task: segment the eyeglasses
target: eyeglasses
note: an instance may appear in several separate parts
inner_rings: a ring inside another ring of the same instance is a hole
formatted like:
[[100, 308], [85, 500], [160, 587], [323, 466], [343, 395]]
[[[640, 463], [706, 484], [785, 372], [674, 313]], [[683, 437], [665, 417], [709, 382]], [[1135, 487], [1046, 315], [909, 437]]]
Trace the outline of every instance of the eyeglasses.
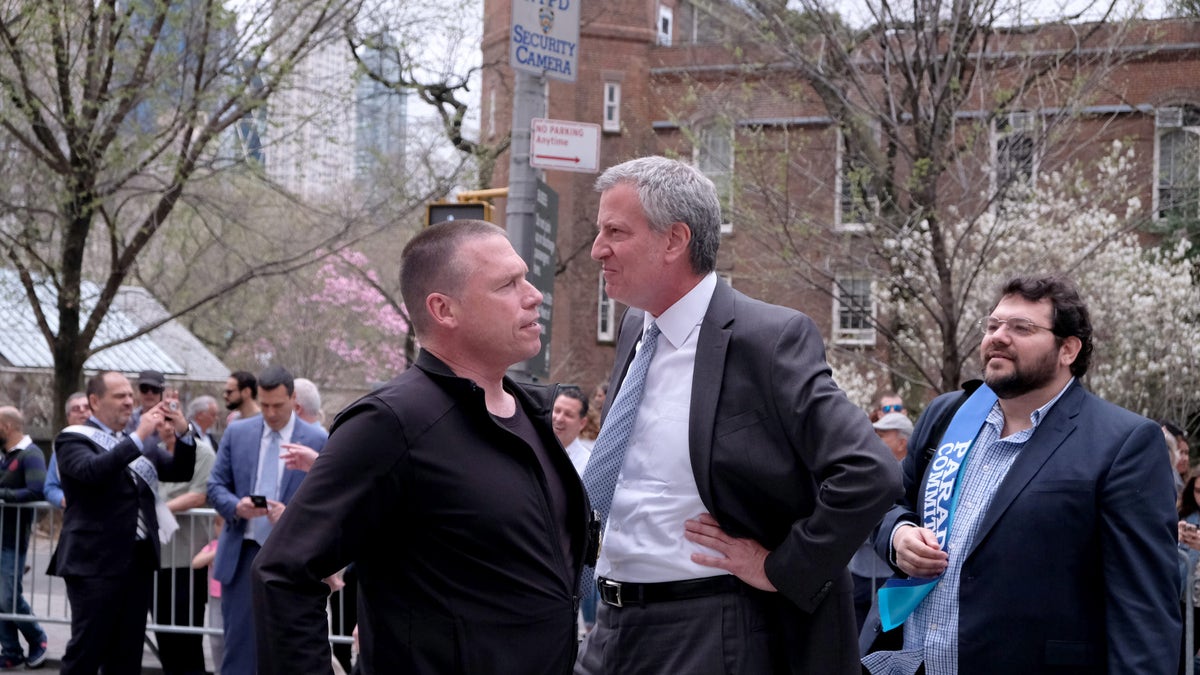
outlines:
[[881, 406], [882, 413], [899, 412], [903, 412], [905, 407], [901, 404], [894, 404], [890, 405], [885, 405]]
[[1054, 332], [1052, 328], [1039, 325], [1028, 319], [1017, 317], [1006, 319], [998, 319], [994, 317], [986, 317], [978, 322], [978, 328], [987, 335], [991, 335], [998, 331], [1002, 325], [1006, 325], [1010, 333], [1019, 337], [1028, 337], [1034, 335], [1038, 329]]
[[144, 394], [148, 393], [152, 393], [161, 394], [163, 391], [163, 389], [151, 385], [143, 384], [139, 386], [139, 391]]
[[76, 405], [68, 408], [68, 412], [90, 412], [90, 406], [86, 405]]

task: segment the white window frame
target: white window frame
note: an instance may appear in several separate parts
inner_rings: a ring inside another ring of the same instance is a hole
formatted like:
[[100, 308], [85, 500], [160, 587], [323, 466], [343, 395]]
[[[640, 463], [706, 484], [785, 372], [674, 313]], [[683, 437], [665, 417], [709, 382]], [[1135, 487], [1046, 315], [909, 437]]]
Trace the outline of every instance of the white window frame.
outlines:
[[[734, 228], [732, 214], [734, 207], [734, 126], [718, 122], [698, 126], [696, 133], [696, 141], [693, 147], [693, 165], [717, 185], [718, 196], [723, 196], [721, 234], [725, 235], [732, 234]], [[728, 153], [725, 158], [716, 159], [712, 157], [713, 144], [708, 140], [716, 137], [716, 132], [728, 135], [726, 148]]]
[[671, 47], [674, 26], [673, 17], [673, 8], [659, 3], [658, 8], [656, 29], [658, 45]]
[[1163, 139], [1168, 136], [1181, 133], [1194, 135], [1193, 147], [1197, 149], [1197, 156], [1195, 160], [1197, 173], [1196, 180], [1197, 199], [1200, 199], [1200, 106], [1173, 106], [1156, 109], [1156, 128], [1154, 154], [1153, 199], [1153, 217], [1155, 221], [1165, 220], [1162, 210], [1162, 193], [1164, 189], [1162, 172], [1164, 155], [1163, 150]]
[[596, 336], [597, 342], [606, 343], [611, 343], [615, 341], [616, 319], [616, 303], [607, 295], [603, 271], [601, 270], [598, 276], [597, 317], [597, 331]]
[[[874, 298], [873, 280], [859, 276], [839, 276], [834, 280], [833, 289], [833, 309], [831, 325], [832, 341], [836, 345], [873, 347], [876, 343], [876, 332], [874, 327], [877, 307]], [[869, 318], [865, 327], [849, 327], [843, 326], [842, 302], [843, 288], [849, 288], [851, 284], [860, 284], [864, 282], [868, 285], [866, 298], [869, 304], [867, 311]]]
[[619, 82], [609, 82], [604, 83], [603, 89], [602, 122], [602, 130], [606, 132], [621, 132], [620, 112], [621, 94], [621, 86]]
[[[1040, 165], [1040, 155], [1038, 146], [1036, 113], [1025, 111], [1013, 111], [1003, 118], [998, 118], [992, 126], [991, 148], [992, 156], [991, 187], [997, 204], [1002, 201], [1000, 191], [1006, 189], [1031, 189], [1036, 182]], [[1005, 186], [1002, 171], [1009, 157], [1001, 156], [1005, 153], [1001, 145], [1013, 139], [1023, 139], [1029, 143], [1028, 173], [1024, 181], [1014, 181]]]
[[[857, 233], [866, 231], [870, 224], [856, 219], [846, 221], [846, 207], [844, 195], [846, 180], [846, 168], [848, 164], [844, 134], [841, 129], [837, 129], [836, 175], [834, 212], [835, 231], [846, 233]], [[867, 200], [870, 209], [876, 216], [879, 212], [879, 205], [877, 197], [871, 196]], [[871, 127], [876, 130], [878, 136], [879, 125], [873, 122]]]

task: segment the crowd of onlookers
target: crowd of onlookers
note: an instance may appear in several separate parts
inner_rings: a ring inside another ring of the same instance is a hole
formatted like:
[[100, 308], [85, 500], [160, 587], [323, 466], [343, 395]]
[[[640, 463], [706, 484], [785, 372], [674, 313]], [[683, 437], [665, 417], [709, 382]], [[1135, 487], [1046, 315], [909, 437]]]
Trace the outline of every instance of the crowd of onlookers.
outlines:
[[[314, 383], [274, 366], [259, 376], [242, 370], [229, 375], [223, 394], [225, 413], [224, 435], [215, 435], [223, 412], [215, 396], [199, 395], [183, 404], [160, 371], [143, 371], [131, 382], [119, 373], [100, 373], [89, 381], [88, 391], [71, 394], [65, 404], [66, 424], [58, 438], [97, 440], [85, 458], [73, 455], [61, 466], [59, 452], [45, 453], [24, 431], [24, 416], [16, 407], [0, 407], [0, 445], [6, 460], [0, 470], [0, 500], [7, 504], [46, 501], [63, 513], [63, 530], [57, 543], [77, 541], [77, 524], [98, 515], [84, 512], [99, 503], [87, 482], [96, 469], [92, 464], [133, 439], [144, 457], [153, 457], [146, 447], [174, 455], [177, 446], [195, 448], [187, 480], [157, 480], [156, 470], [143, 477], [134, 470], [115, 483], [156, 488], [151, 498], [158, 532], [145, 532], [148, 510], [131, 520], [135, 568], [142, 542], [157, 539], [156, 581], [146, 608], [157, 626], [202, 627], [232, 626], [239, 633], [226, 640], [223, 635], [210, 635], [211, 661], [228, 673], [255, 671], [246, 569], [254, 554], [247, 542], [259, 545], [319, 450], [325, 436], [319, 390]], [[5, 507], [0, 528], [0, 611], [32, 615], [22, 584], [35, 509]], [[68, 580], [68, 598], [73, 610], [72, 638], [62, 672], [93, 661], [117, 670], [106, 642], [121, 642], [106, 632], [104, 640], [81, 641], [78, 636], [105, 631], [74, 616], [88, 605], [78, 592], [79, 580], [90, 576], [71, 565], [65, 574], [57, 549], [50, 565]], [[48, 637], [36, 620], [0, 621], [0, 670], [42, 667], [47, 657]], [[165, 674], [205, 674], [202, 634], [164, 630], [156, 632], [156, 646]], [[330, 577], [335, 631], [348, 636], [354, 624], [353, 574]], [[230, 516], [245, 540], [224, 542], [241, 561], [221, 571], [219, 539]], [[274, 485], [264, 484], [259, 470], [247, 486], [230, 469], [247, 464], [275, 475]], [[333, 650], [341, 668], [351, 671], [351, 645], [338, 643]], [[265, 430], [276, 437], [274, 445], [259, 442]], [[195, 509], [210, 506], [219, 511], [216, 517]], [[264, 507], [253, 504], [249, 494], [266, 499]], [[156, 416], [152, 425], [141, 420], [148, 415]], [[228, 581], [224, 593], [218, 577]], [[146, 612], [139, 621], [144, 633]], [[140, 659], [141, 637], [135, 645]], [[137, 593], [128, 597], [136, 605]]]

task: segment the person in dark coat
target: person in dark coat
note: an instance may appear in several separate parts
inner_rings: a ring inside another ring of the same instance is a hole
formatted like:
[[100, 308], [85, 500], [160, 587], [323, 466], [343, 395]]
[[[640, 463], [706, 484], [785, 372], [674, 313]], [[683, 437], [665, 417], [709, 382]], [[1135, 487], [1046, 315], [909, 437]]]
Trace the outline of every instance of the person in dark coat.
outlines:
[[364, 675], [490, 673], [564, 675], [571, 672], [576, 644], [577, 589], [590, 511], [580, 480], [554, 435], [550, 420], [554, 388], [519, 385], [504, 375], [508, 368], [538, 353], [542, 331], [538, 318], [542, 295], [526, 280], [527, 268], [500, 229], [486, 222], [459, 220], [425, 230], [407, 245], [402, 256], [401, 290], [422, 348], [414, 366], [337, 415], [327, 444], [255, 562], [254, 605], [259, 649], [259, 675], [331, 672], [325, 604], [329, 588], [321, 580], [353, 562], [359, 578], [359, 669]]

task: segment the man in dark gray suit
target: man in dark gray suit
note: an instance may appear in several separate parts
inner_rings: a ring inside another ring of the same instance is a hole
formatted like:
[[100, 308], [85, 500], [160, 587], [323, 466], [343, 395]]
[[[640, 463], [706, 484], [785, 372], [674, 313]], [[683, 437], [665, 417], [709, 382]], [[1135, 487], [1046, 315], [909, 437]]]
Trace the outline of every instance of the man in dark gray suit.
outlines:
[[[752, 300], [717, 279], [714, 270], [719, 238], [720, 208], [714, 184], [690, 165], [650, 156], [611, 168], [600, 177], [599, 231], [591, 255], [602, 263], [609, 296], [632, 307], [622, 322], [603, 425], [584, 477], [593, 506], [609, 516], [596, 571], [602, 600], [596, 626], [583, 645], [576, 673], [687, 673], [697, 675], [736, 673], [858, 673], [859, 665], [848, 560], [901, 491], [898, 465], [873, 431], [865, 414], [848, 400], [831, 379], [820, 333], [812, 320], [797, 311]], [[654, 356], [634, 355], [642, 335], [656, 336], [638, 349]]]

